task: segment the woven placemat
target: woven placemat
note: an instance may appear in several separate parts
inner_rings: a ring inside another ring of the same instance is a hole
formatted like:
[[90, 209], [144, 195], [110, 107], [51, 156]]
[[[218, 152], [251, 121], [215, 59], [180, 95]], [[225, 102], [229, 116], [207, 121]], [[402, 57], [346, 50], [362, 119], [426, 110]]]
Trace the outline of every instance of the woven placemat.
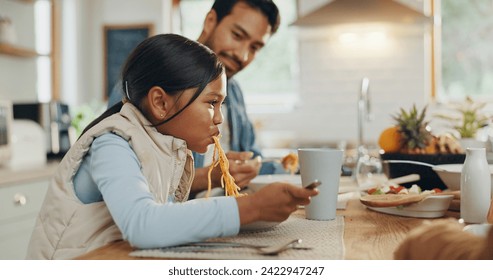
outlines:
[[237, 236], [211, 239], [208, 241], [236, 242], [260, 245], [269, 245], [280, 244], [296, 238], [302, 239], [301, 247], [308, 247], [313, 248], [308, 250], [302, 249], [293, 249], [287, 250], [275, 256], [266, 256], [256, 253], [255, 249], [245, 248], [217, 248], [195, 252], [185, 252], [169, 251], [169, 249], [157, 249], [137, 250], [130, 253], [130, 256], [137, 257], [148, 257], [178, 259], [232, 259], [236, 260], [243, 259], [293, 259], [297, 260], [314, 259], [323, 259], [336, 260], [343, 259], [344, 255], [344, 245], [343, 241], [344, 227], [344, 216], [337, 216], [333, 221], [315, 221], [305, 219], [304, 213], [296, 212], [289, 217], [286, 221], [272, 228], [263, 230], [255, 231], [241, 232]]

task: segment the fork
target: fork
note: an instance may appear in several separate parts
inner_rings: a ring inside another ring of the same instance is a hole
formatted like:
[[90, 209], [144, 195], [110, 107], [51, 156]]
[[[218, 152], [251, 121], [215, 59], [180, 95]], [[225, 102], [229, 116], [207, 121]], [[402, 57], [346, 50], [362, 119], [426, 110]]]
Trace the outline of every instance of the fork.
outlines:
[[250, 248], [256, 250], [259, 254], [264, 255], [276, 255], [286, 250], [291, 248], [296, 249], [313, 249], [309, 247], [295, 247], [303, 241], [300, 239], [295, 239], [285, 243], [276, 245], [268, 246], [264, 246], [260, 245], [243, 243], [231, 242], [199, 242], [187, 244], [182, 247], [177, 247], [163, 248], [162, 250], [168, 251], [191, 252], [208, 251], [215, 248]]
[[299, 244], [303, 241], [300, 239], [295, 239], [286, 243], [278, 245], [275, 245], [267, 247], [254, 247], [258, 252], [259, 253], [263, 255], [276, 255], [288, 249], [293, 248], [298, 244]]
[[[302, 239], [295, 239], [288, 242], [280, 244], [268, 246], [263, 246], [251, 244], [241, 243], [222, 243], [222, 245], [226, 246], [242, 248], [248, 248], [255, 249], [259, 254], [264, 255], [276, 255], [288, 249], [293, 248], [297, 248], [296, 245], [302, 243]], [[302, 249], [312, 249], [310, 248], [299, 248]]]

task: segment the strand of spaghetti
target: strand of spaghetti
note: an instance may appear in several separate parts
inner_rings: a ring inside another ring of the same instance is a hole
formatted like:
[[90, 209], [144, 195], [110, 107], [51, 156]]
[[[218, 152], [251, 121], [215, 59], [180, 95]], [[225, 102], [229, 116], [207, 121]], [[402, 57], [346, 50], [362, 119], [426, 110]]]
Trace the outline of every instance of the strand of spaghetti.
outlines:
[[[237, 186], [233, 177], [229, 172], [229, 162], [224, 151], [220, 145], [219, 138], [214, 136], [213, 137], [215, 146], [214, 147], [213, 162], [209, 168], [208, 177], [208, 192], [206, 198], [208, 196], [212, 187], [212, 182], [211, 175], [213, 168], [219, 164], [221, 171], [222, 175], [220, 180], [221, 186], [224, 190], [226, 196], [234, 196], [236, 197], [241, 195], [239, 192], [241, 189]], [[216, 156], [216, 151], [217, 153], [217, 159]]]
[[234, 196], [236, 197], [240, 195], [238, 190], [242, 190], [236, 185], [234, 178], [229, 172], [229, 160], [228, 160], [224, 151], [220, 145], [220, 143], [219, 138], [215, 137], [214, 136], [215, 145], [216, 143], [218, 153], [220, 166], [222, 173], [221, 182], [221, 186], [224, 188], [226, 197], [227, 196]]
[[208, 198], [210, 194], [212, 187], [212, 172], [215, 167], [219, 164], [219, 162], [216, 158], [217, 145], [214, 145], [214, 149], [213, 154], [212, 163], [209, 168], [208, 173], [208, 190], [206, 196], [206, 198]]

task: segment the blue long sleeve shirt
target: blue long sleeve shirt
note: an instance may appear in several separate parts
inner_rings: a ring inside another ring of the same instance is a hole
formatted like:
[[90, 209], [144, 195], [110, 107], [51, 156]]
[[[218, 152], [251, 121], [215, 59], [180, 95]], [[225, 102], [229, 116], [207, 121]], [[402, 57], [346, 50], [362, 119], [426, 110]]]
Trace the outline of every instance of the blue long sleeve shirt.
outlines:
[[238, 206], [235, 199], [231, 197], [219, 197], [192, 200], [182, 203], [175, 203], [171, 198], [165, 205], [155, 202], [140, 168], [140, 163], [136, 155], [126, 140], [112, 133], [107, 133], [95, 139], [74, 178], [74, 186], [77, 197], [85, 204], [104, 200], [116, 224], [122, 232], [123, 237], [136, 247], [143, 248], [150, 248], [170, 246], [203, 240], [208, 238], [215, 237], [236, 235], [239, 231], [240, 226]]

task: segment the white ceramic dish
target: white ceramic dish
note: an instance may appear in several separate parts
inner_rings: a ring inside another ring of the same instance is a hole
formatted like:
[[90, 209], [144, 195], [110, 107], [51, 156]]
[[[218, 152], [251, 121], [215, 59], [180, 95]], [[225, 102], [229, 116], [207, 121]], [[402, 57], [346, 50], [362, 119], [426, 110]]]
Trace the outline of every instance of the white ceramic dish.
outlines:
[[282, 222], [272, 222], [262, 221], [258, 221], [246, 225], [242, 225], [240, 228], [240, 231], [244, 232], [255, 231], [263, 231], [271, 229], [276, 226], [280, 224]]
[[[463, 164], [445, 164], [441, 165], [436, 165], [433, 169], [444, 183], [448, 189], [453, 190], [460, 190], [461, 171], [462, 171]], [[489, 165], [491, 174], [492, 182], [493, 187], [493, 165]]]
[[451, 202], [453, 198], [453, 195], [433, 195], [427, 197], [421, 201], [407, 206], [397, 207], [371, 207], [367, 206], [368, 209], [379, 212], [387, 214], [409, 217], [424, 218], [434, 218], [443, 217], [448, 209]]
[[463, 228], [464, 231], [472, 233], [478, 236], [485, 237], [487, 236], [489, 231], [493, 226], [492, 224], [470, 224], [472, 225], [468, 225]]
[[257, 191], [266, 185], [275, 182], [286, 182], [297, 186], [301, 186], [301, 176], [299, 175], [281, 174], [273, 174], [271, 175], [260, 175], [256, 177], [248, 184], [248, 188], [255, 192]]
[[[275, 182], [287, 182], [297, 186], [301, 186], [301, 175], [279, 174], [274, 174], [272, 175], [260, 175], [256, 177], [249, 183], [247, 193], [252, 193], [257, 191], [266, 185]], [[339, 185], [339, 193], [345, 193], [347, 192], [360, 191], [352, 177], [341, 177]]]

